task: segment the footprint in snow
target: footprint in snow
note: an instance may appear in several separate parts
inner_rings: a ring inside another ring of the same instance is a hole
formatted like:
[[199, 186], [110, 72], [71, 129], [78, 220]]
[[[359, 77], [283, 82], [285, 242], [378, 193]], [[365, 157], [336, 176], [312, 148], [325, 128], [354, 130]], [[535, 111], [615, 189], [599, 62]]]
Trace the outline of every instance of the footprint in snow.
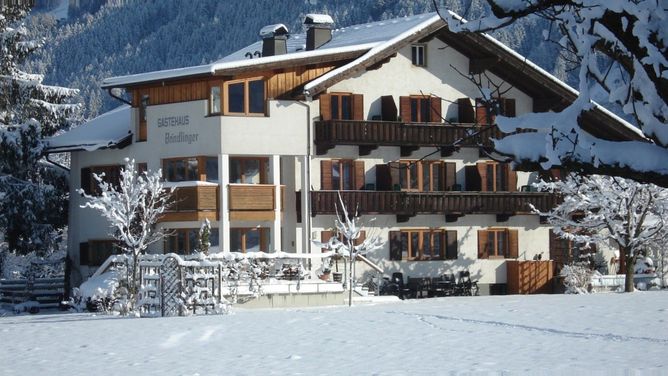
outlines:
[[160, 345], [163, 348], [170, 348], [176, 346], [180, 343], [182, 338], [188, 333], [186, 332], [183, 332], [179, 333], [175, 333], [170, 335], [165, 342]]
[[298, 355], [291, 355], [285, 359], [294, 360], [298, 360], [302, 359], [302, 357]]

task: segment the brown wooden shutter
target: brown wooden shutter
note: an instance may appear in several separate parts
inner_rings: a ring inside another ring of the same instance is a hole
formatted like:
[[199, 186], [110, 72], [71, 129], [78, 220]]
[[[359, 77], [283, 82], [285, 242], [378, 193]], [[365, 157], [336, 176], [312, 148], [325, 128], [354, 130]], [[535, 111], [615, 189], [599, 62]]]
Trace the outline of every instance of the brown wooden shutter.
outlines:
[[375, 168], [376, 174], [376, 191], [392, 191], [392, 180], [390, 168], [389, 164], [377, 164]]
[[445, 190], [450, 191], [455, 190], [456, 180], [456, 162], [444, 162], [444, 166], [445, 176], [444, 182]]
[[476, 164], [476, 166], [477, 170], [480, 177], [480, 182], [481, 186], [480, 191], [484, 191], [483, 192], [487, 191], [488, 185], [488, 178], [492, 178], [493, 180], [493, 177], [488, 177], [487, 174], [487, 166], [488, 164], [484, 162], [480, 162]]
[[364, 110], [363, 95], [361, 94], [353, 94], [352, 97], [352, 112], [353, 120], [364, 120]]
[[366, 232], [362, 230], [359, 234], [359, 237], [355, 240], [354, 245], [356, 245], [356, 246], [361, 244], [365, 241], [366, 237]]
[[516, 115], [516, 103], [514, 98], [499, 98], [501, 115], [508, 117], [515, 117]]
[[406, 96], [401, 96], [400, 99], [400, 113], [401, 121], [405, 123], [411, 122], [411, 108], [410, 97]]
[[320, 110], [321, 120], [325, 121], [330, 120], [332, 119], [331, 100], [331, 95], [329, 94], [321, 94], [319, 99], [320, 105]]
[[363, 160], [355, 160], [354, 163], [354, 189], [359, 190], [364, 190], [365, 186], [365, 166]]
[[466, 188], [467, 191], [481, 191], [481, 187], [482, 183], [480, 177], [477, 166], [473, 165], [468, 165], [470, 166], [465, 166], [465, 170]]
[[487, 259], [489, 258], [489, 254], [487, 246], [488, 246], [488, 231], [484, 230], [478, 230], [478, 259]]
[[402, 261], [402, 253], [401, 232], [399, 231], [389, 231], [390, 249], [390, 260], [395, 261]]
[[445, 231], [446, 238], [445, 242], [446, 246], [445, 251], [445, 259], [450, 260], [456, 260], [458, 257], [457, 231], [452, 230]]
[[507, 168], [507, 173], [508, 191], [512, 192], [517, 191], [517, 172], [513, 170], [509, 164], [506, 164]]
[[480, 98], [476, 99], [476, 110], [475, 108], [476, 114], [476, 123], [479, 125], [488, 125], [488, 119], [487, 115], [488, 113], [487, 108], [484, 104]]
[[321, 190], [333, 190], [332, 181], [332, 160], [321, 160]]
[[[332, 238], [333, 234], [333, 232], [331, 231], [326, 231], [321, 231], [321, 242], [323, 243], [327, 243]], [[321, 248], [321, 252], [325, 252], [330, 251], [326, 248]]]
[[81, 242], [79, 246], [79, 264], [82, 265], [89, 265], [90, 254], [89, 249], [90, 249], [89, 244], [88, 242]]
[[475, 123], [475, 113], [473, 107], [469, 98], [460, 98], [457, 100], [458, 108], [458, 123]]
[[442, 121], [442, 108], [441, 99], [440, 97], [432, 96], [430, 99], [430, 109], [431, 107], [430, 116], [430, 121], [433, 123], [441, 123]]
[[397, 108], [392, 95], [386, 95], [381, 97], [381, 119], [385, 121], [397, 121], [397, 115], [398, 117]]
[[80, 176], [81, 182], [80, 180], [81, 187], [86, 194], [90, 195], [92, 191], [93, 180], [90, 168], [86, 167], [81, 169], [81, 178]]
[[400, 181], [400, 173], [404, 173], [405, 171], [401, 168], [403, 164], [396, 162], [391, 162], [387, 164], [390, 166], [391, 186], [391, 190], [392, 190], [396, 191], [401, 190]]
[[518, 242], [518, 230], [507, 230], [508, 232], [509, 254], [509, 258], [517, 259], [519, 257]]

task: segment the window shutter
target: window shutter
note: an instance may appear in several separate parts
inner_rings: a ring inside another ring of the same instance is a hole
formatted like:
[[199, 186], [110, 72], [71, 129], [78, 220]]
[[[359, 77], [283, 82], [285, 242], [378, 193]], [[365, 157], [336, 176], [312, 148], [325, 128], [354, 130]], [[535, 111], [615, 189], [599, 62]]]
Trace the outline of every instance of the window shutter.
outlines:
[[445, 259], [450, 260], [456, 260], [458, 257], [457, 231], [452, 230], [445, 231], [446, 238], [446, 242]]
[[356, 246], [361, 244], [365, 241], [366, 237], [366, 232], [362, 230], [359, 234], [359, 237], [355, 240], [354, 245], [356, 245]]
[[465, 166], [465, 170], [466, 188], [467, 191], [481, 191], [481, 184], [482, 184], [479, 172], [477, 166], [473, 165], [468, 165], [470, 166]]
[[[321, 231], [321, 241], [322, 243], [326, 243], [330, 240], [333, 235], [333, 232], [331, 231]], [[326, 248], [321, 248], [321, 252], [325, 252], [329, 250]]]
[[507, 176], [508, 188], [507, 190], [512, 192], [517, 191], [517, 172], [513, 170], [509, 164], [506, 164], [507, 171]]
[[460, 98], [457, 100], [458, 108], [458, 123], [475, 123], [475, 113], [473, 107], [469, 98]]
[[402, 261], [401, 236], [401, 231], [389, 231], [390, 247], [390, 260], [395, 261]]
[[81, 182], [80, 180], [81, 187], [86, 194], [90, 195], [92, 191], [92, 187], [93, 181], [91, 171], [91, 169], [87, 167], [81, 169], [81, 178], [80, 176]]
[[357, 190], [364, 190], [365, 184], [365, 168], [363, 160], [355, 160], [354, 163], [354, 188]]
[[333, 190], [332, 183], [332, 160], [321, 160], [321, 190]]
[[87, 242], [81, 242], [79, 246], [79, 264], [82, 265], [89, 265], [89, 243]]
[[375, 168], [376, 178], [376, 191], [392, 191], [392, 180], [390, 168], [389, 164], [377, 164]]
[[519, 257], [518, 244], [518, 230], [506, 230], [508, 231], [509, 253], [508, 257], [511, 258], [516, 259]]
[[392, 95], [386, 95], [381, 97], [381, 119], [385, 121], [397, 121], [397, 108]]
[[483, 162], [480, 162], [475, 165], [480, 178], [480, 182], [481, 186], [480, 191], [487, 191], [488, 182], [487, 178], [492, 178], [493, 180], [493, 177], [488, 177], [487, 174], [487, 163]]
[[352, 95], [353, 113], [353, 120], [364, 120], [364, 112], [363, 95], [361, 94], [354, 94]]
[[331, 108], [331, 95], [329, 94], [321, 94], [319, 99], [320, 105], [320, 110], [321, 120], [325, 121], [330, 120], [332, 119]]
[[433, 123], [441, 123], [442, 121], [442, 112], [441, 99], [440, 97], [432, 96], [430, 99], [431, 103], [430, 104], [430, 121]]
[[485, 106], [480, 98], [479, 98], [477, 99], [476, 100], [476, 123], [479, 125], [486, 125], [491, 124], [488, 122], [488, 118], [487, 113], [488, 115], [487, 107]]
[[450, 191], [455, 190], [456, 180], [456, 162], [444, 162], [445, 177], [444, 182], [445, 186], [445, 190]]
[[484, 230], [478, 230], [478, 259], [487, 259], [489, 258], [488, 245], [488, 231]]
[[410, 97], [406, 96], [401, 96], [400, 99], [400, 113], [401, 121], [406, 123], [411, 122], [411, 110]]
[[397, 162], [391, 162], [387, 164], [390, 166], [391, 186], [391, 190], [401, 190], [400, 183], [400, 176], [399, 174], [404, 171], [401, 168], [402, 164]]
[[515, 117], [516, 115], [516, 107], [515, 105], [516, 103], [514, 98], [499, 98], [501, 115], [508, 117]]

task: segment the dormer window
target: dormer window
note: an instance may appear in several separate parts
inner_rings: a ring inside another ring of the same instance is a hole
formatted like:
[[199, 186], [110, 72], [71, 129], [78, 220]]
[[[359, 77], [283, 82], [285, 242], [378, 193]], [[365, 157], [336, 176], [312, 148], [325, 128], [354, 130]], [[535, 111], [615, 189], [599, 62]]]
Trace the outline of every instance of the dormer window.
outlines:
[[411, 56], [413, 66], [426, 67], [426, 44], [413, 44], [411, 47]]

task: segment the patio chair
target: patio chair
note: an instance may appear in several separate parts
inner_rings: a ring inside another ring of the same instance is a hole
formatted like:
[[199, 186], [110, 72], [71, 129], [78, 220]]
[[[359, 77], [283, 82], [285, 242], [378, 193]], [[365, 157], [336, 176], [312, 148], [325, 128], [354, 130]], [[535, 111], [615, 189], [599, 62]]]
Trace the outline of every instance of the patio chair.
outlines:
[[404, 283], [404, 278], [402, 272], [394, 272], [388, 286], [385, 288], [386, 292], [389, 292], [394, 295], [398, 296], [402, 300], [406, 298], [407, 296], [411, 297], [411, 291]]
[[476, 296], [478, 295], [478, 288], [477, 281], [471, 280], [470, 275], [470, 271], [464, 270], [465, 271], [460, 271], [459, 276], [459, 280], [457, 284], [457, 295]]
[[441, 293], [445, 296], [450, 296], [455, 295], [456, 285], [456, 281], [455, 277], [453, 273], [446, 273], [448, 274], [443, 274], [439, 283], [441, 287]]

